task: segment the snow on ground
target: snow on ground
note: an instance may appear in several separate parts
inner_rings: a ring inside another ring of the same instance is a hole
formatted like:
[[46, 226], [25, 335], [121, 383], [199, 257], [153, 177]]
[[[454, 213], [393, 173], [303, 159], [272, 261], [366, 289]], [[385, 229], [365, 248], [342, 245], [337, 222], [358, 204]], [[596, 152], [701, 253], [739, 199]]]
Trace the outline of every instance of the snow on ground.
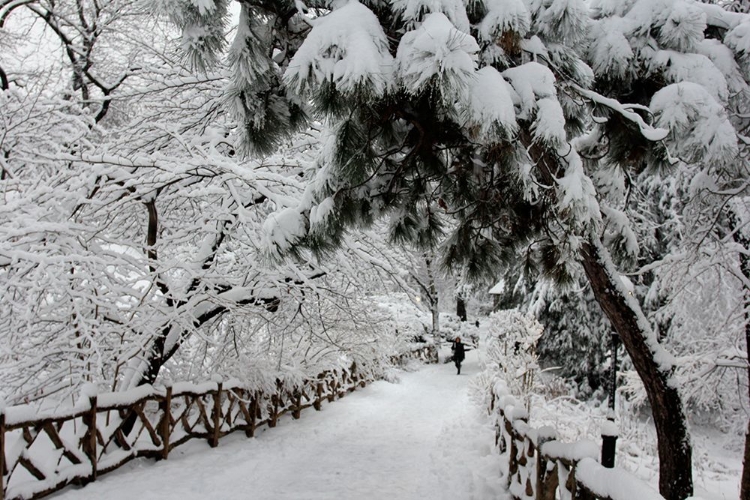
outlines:
[[172, 451], [168, 461], [137, 460], [83, 488], [70, 488], [52, 497], [57, 500], [107, 499], [112, 500], [152, 499], [167, 500], [214, 499], [332, 499], [336, 498], [420, 500], [424, 498], [441, 499], [506, 500], [499, 476], [500, 458], [493, 450], [494, 432], [485, 411], [469, 402], [468, 392], [471, 378], [479, 372], [476, 351], [469, 351], [460, 377], [452, 364], [428, 365], [415, 372], [400, 374], [400, 383], [376, 382], [324, 407], [322, 411], [306, 410], [299, 421], [283, 418], [276, 429], [263, 429], [255, 439], [246, 439], [242, 433], [226, 437], [215, 450], [196, 440]]

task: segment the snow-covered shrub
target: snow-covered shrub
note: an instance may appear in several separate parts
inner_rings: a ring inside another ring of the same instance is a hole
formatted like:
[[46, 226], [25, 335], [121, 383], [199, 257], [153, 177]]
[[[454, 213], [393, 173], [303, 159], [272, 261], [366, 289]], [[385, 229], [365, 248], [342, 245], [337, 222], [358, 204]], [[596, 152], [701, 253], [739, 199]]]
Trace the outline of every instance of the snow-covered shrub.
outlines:
[[441, 334], [445, 340], [453, 340], [457, 337], [461, 337], [461, 321], [455, 314], [442, 312], [444, 313], [440, 313], [440, 324]]
[[464, 343], [471, 344], [475, 344], [479, 341], [480, 335], [480, 331], [477, 327], [475, 321], [461, 321], [459, 317], [452, 313], [440, 313], [440, 325], [441, 337], [446, 341], [453, 341], [456, 337], [461, 338]]
[[539, 368], [536, 352], [536, 343], [543, 331], [543, 326], [532, 316], [515, 310], [493, 312], [489, 318], [489, 324], [481, 341], [482, 362], [485, 369], [496, 377], [504, 379], [513, 394], [524, 401], [528, 405], [531, 393], [539, 388], [539, 381], [537, 375]]
[[576, 393], [577, 388], [570, 380], [548, 371], [541, 369], [541, 381], [539, 389], [539, 395], [546, 399], [567, 398]]
[[389, 364], [391, 357], [419, 346], [415, 339], [423, 335], [429, 322], [428, 316], [411, 303], [405, 293], [382, 295], [352, 294], [343, 306], [339, 294], [321, 293], [317, 296], [288, 306], [283, 305], [272, 315], [260, 317], [254, 314], [236, 314], [227, 318], [224, 325], [210, 338], [196, 338], [184, 345], [175, 362], [167, 366], [165, 375], [174, 380], [204, 380], [208, 374], [217, 372], [225, 376], [239, 379], [248, 386], [263, 388], [278, 377], [295, 382], [314, 376], [325, 370], [347, 368], [354, 362], [360, 367], [375, 370], [378, 377]]
[[490, 409], [491, 390], [490, 389], [495, 379], [495, 373], [489, 370], [485, 369], [475, 376], [470, 380], [468, 393], [470, 401], [478, 407]]
[[389, 329], [395, 333], [396, 337], [410, 341], [416, 337], [422, 336], [429, 331], [431, 323], [430, 315], [416, 306], [406, 293], [390, 293], [390, 294], [371, 297], [378, 307], [371, 311], [373, 316], [384, 327]]

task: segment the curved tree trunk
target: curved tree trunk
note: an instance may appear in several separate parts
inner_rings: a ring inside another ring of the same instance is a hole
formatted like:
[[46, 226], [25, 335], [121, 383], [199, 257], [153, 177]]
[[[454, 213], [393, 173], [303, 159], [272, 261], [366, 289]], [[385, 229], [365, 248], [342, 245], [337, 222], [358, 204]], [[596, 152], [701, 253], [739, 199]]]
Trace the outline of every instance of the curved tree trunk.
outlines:
[[583, 248], [582, 263], [596, 299], [619, 335], [632, 360], [633, 364], [643, 383], [651, 406], [658, 439], [658, 450], [660, 467], [659, 486], [660, 493], [668, 500], [684, 500], [693, 494], [692, 471], [692, 448], [681, 398], [671, 376], [674, 368], [671, 358], [657, 343], [655, 335], [634, 299], [628, 295], [606, 251], [596, 235], [592, 235]]

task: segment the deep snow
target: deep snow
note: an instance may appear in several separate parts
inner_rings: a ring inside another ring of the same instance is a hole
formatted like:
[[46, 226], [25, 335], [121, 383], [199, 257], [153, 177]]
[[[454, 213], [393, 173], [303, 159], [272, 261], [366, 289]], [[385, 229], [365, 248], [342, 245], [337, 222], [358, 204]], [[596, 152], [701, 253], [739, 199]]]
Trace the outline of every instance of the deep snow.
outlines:
[[469, 400], [470, 379], [479, 372], [476, 351], [469, 351], [460, 377], [452, 364], [428, 365], [415, 372], [400, 373], [400, 383], [378, 381], [331, 404], [324, 404], [322, 411], [306, 410], [299, 421], [283, 418], [276, 429], [265, 429], [253, 440], [238, 434], [225, 438], [215, 450], [203, 443], [193, 442], [176, 449], [165, 462], [138, 460], [83, 488], [70, 488], [52, 497], [58, 500], [106, 499], [110, 500], [155, 499], [163, 500], [218, 499], [405, 499], [505, 499], [500, 480], [500, 458], [492, 449], [494, 431], [485, 412]]

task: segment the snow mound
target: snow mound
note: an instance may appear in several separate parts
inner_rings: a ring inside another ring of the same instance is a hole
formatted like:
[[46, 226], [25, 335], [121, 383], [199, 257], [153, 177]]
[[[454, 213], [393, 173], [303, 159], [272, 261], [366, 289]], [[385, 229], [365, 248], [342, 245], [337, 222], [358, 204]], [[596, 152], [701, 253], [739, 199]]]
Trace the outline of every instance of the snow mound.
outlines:
[[536, 62], [530, 62], [519, 66], [505, 70], [502, 74], [506, 79], [508, 79], [520, 98], [521, 111], [518, 117], [522, 119], [528, 118], [536, 106], [536, 98], [542, 98], [556, 96], [555, 77], [551, 70], [545, 66]]
[[486, 0], [485, 5], [488, 10], [487, 14], [482, 20], [479, 26], [479, 32], [480, 38], [486, 41], [491, 41], [499, 37], [504, 33], [509, 31], [515, 33], [521, 38], [525, 37], [530, 28], [531, 22], [531, 17], [526, 5], [522, 0]]
[[670, 85], [656, 93], [651, 100], [650, 107], [656, 117], [656, 125], [671, 130], [666, 142], [671, 151], [682, 159], [689, 162], [703, 162], [723, 164], [733, 160], [738, 153], [736, 133], [724, 109], [703, 85], [687, 82]]
[[514, 105], [512, 96], [515, 92], [498, 71], [489, 66], [478, 71], [475, 79], [470, 83], [469, 100], [467, 114], [467, 127], [477, 127], [480, 136], [489, 140], [500, 140], [510, 138], [517, 130]]
[[593, 24], [590, 35], [591, 41], [589, 48], [589, 57], [596, 73], [602, 75], [609, 74], [615, 78], [623, 78], [628, 72], [632, 70], [631, 63], [634, 53], [626, 36], [629, 26], [627, 20], [620, 18], [607, 18]]
[[294, 208], [287, 208], [270, 215], [263, 225], [263, 239], [262, 243], [264, 248], [268, 254], [274, 257], [279, 257], [285, 254], [297, 243], [306, 236], [307, 232], [306, 223], [306, 217]]
[[610, 469], [604, 467], [592, 458], [583, 458], [578, 464], [576, 471], [576, 479], [585, 485], [596, 495], [614, 500], [631, 500], [636, 498], [640, 500], [663, 500], [663, 497], [646, 484], [628, 472], [618, 468]]
[[470, 23], [467, 15], [465, 6], [461, 0], [392, 0], [391, 2], [393, 9], [401, 13], [408, 26], [412, 27], [416, 26], [425, 14], [438, 13], [442, 14], [447, 17], [454, 26], [464, 33], [468, 33], [470, 29]]
[[443, 13], [433, 13], [428, 16], [420, 27], [405, 34], [402, 38], [397, 51], [396, 62], [398, 75], [404, 87], [416, 95], [432, 83], [436, 83], [445, 104], [449, 104], [459, 99], [473, 80], [479, 47], [474, 38], [458, 30]]
[[302, 92], [312, 85], [331, 82], [340, 93], [349, 94], [363, 90], [380, 97], [393, 86], [393, 59], [388, 50], [388, 41], [374, 13], [357, 1], [352, 1], [316, 21], [313, 28], [292, 59], [284, 76], [284, 82], [298, 92]]

